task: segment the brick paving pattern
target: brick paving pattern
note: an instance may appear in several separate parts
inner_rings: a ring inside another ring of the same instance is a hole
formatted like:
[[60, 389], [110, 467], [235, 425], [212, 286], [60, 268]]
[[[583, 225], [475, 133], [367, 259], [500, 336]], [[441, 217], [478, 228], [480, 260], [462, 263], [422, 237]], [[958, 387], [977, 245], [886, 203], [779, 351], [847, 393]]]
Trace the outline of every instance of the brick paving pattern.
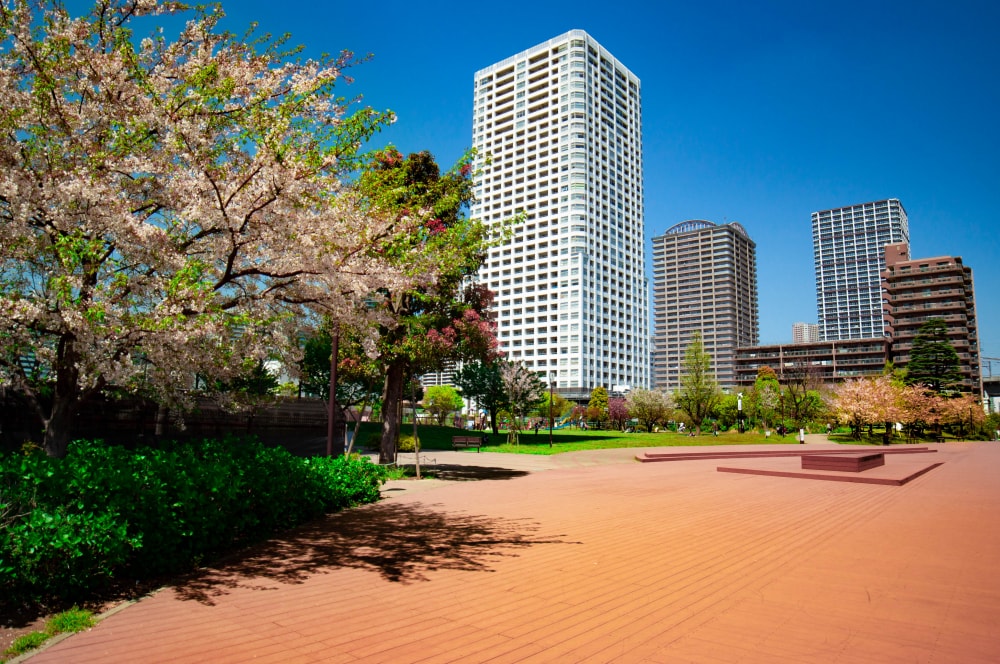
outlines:
[[[538, 462], [545, 470], [507, 479], [441, 484], [431, 490], [400, 493], [381, 503], [331, 516], [108, 616], [95, 629], [73, 636], [33, 656], [30, 663], [233, 662], [699, 662], [997, 662], [1000, 653], [1000, 443], [938, 445], [933, 461], [943, 465], [900, 487], [717, 472], [718, 459], [644, 464], [627, 461], [636, 451], [609, 451], [602, 464], [582, 453]], [[740, 459], [742, 467], [776, 462]], [[886, 456], [887, 468], [901, 459]]]

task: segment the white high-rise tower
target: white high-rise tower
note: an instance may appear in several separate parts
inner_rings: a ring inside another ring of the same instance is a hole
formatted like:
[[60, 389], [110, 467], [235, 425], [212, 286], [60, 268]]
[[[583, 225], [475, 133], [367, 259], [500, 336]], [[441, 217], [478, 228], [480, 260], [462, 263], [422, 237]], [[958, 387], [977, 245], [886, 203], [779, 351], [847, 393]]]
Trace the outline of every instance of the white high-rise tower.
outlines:
[[478, 151], [477, 201], [471, 214], [496, 228], [521, 215], [504, 244], [492, 248], [478, 278], [495, 293], [499, 338], [509, 360], [523, 362], [548, 380], [553, 377], [559, 392], [570, 398], [585, 398], [594, 387], [603, 386], [612, 392], [649, 386], [648, 309], [644, 251], [643, 183], [640, 82], [638, 78], [584, 31], [572, 30], [475, 73], [473, 144]]

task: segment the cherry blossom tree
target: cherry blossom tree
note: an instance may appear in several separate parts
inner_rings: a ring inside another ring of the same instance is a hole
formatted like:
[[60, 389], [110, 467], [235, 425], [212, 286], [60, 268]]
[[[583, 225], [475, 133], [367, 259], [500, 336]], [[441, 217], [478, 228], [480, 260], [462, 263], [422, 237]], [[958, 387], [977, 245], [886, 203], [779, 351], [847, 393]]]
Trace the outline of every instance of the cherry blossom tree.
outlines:
[[538, 374], [520, 362], [512, 362], [502, 361], [500, 368], [502, 382], [507, 395], [507, 399], [511, 417], [508, 439], [508, 444], [519, 445], [519, 435], [523, 422], [524, 415], [542, 401], [545, 390], [545, 386]]
[[625, 430], [627, 421], [629, 417], [629, 411], [624, 398], [617, 397], [608, 399], [608, 420], [615, 429], [620, 430]]
[[853, 436], [860, 441], [862, 428], [876, 424], [883, 424], [886, 428], [884, 443], [888, 443], [892, 423], [900, 420], [904, 415], [902, 388], [893, 381], [890, 376], [881, 376], [848, 380], [837, 387], [832, 398], [832, 410], [839, 419], [851, 427]]
[[652, 390], [637, 389], [630, 392], [627, 398], [627, 405], [630, 416], [639, 420], [640, 425], [648, 431], [652, 431], [655, 425], [665, 422], [669, 417], [673, 408], [672, 396], [666, 393]]
[[[355, 302], [380, 289], [406, 290], [422, 277], [385, 258], [398, 237], [427, 226], [423, 211], [388, 215], [342, 184], [345, 170], [356, 162], [358, 145], [392, 117], [363, 109], [355, 112], [334, 93], [345, 69], [358, 61], [351, 55], [303, 61], [280, 41], [218, 32], [221, 10], [185, 10], [177, 3], [148, 0], [99, 0], [88, 17], [72, 18], [59, 2], [9, 0], [0, 6], [0, 382], [23, 394], [44, 425], [44, 448], [54, 457], [65, 454], [74, 415], [88, 399], [108, 388], [143, 389], [163, 400], [180, 399], [195, 373], [229, 380], [282, 351], [311, 304], [338, 318], [361, 312]], [[133, 31], [151, 16], [186, 14], [190, 19], [171, 42], [160, 32], [138, 42]]]

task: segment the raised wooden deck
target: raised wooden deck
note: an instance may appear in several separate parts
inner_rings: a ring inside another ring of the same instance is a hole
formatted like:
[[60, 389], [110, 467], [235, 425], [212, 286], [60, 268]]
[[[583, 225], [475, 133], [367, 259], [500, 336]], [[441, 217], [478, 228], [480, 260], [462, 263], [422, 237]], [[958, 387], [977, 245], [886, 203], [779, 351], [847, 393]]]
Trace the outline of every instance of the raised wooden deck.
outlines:
[[803, 455], [801, 459], [802, 469], [809, 470], [825, 470], [847, 472], [862, 472], [874, 468], [885, 465], [885, 455], [881, 453], [862, 453], [860, 454], [817, 454]]

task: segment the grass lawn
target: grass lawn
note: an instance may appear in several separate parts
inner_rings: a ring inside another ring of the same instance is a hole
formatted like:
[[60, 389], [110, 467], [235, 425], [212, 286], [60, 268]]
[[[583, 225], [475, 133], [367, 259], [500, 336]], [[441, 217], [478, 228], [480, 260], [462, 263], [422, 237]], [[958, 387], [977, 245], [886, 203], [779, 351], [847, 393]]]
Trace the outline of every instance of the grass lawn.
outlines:
[[[667, 432], [661, 433], [626, 433], [618, 431], [566, 429], [553, 430], [553, 446], [549, 447], [548, 429], [542, 429], [537, 435], [531, 430], [520, 435], [520, 443], [517, 447], [506, 444], [507, 432], [501, 429], [499, 437], [487, 432], [490, 442], [481, 449], [492, 452], [548, 455], [580, 450], [677, 446], [699, 446], [749, 444], [797, 444], [796, 437], [790, 433], [782, 438], [774, 433], [768, 438], [758, 432], [748, 432], [743, 434], [722, 432], [717, 437], [709, 433], [697, 436]], [[450, 450], [452, 435], [470, 435], [469, 431], [446, 426], [420, 425], [418, 431], [422, 450]], [[370, 426], [372, 432], [377, 431], [378, 424], [364, 424], [359, 438], [364, 441], [366, 433], [365, 425]], [[402, 426], [401, 432], [405, 435], [412, 434], [412, 423]], [[468, 452], [475, 455], [475, 449]]]

